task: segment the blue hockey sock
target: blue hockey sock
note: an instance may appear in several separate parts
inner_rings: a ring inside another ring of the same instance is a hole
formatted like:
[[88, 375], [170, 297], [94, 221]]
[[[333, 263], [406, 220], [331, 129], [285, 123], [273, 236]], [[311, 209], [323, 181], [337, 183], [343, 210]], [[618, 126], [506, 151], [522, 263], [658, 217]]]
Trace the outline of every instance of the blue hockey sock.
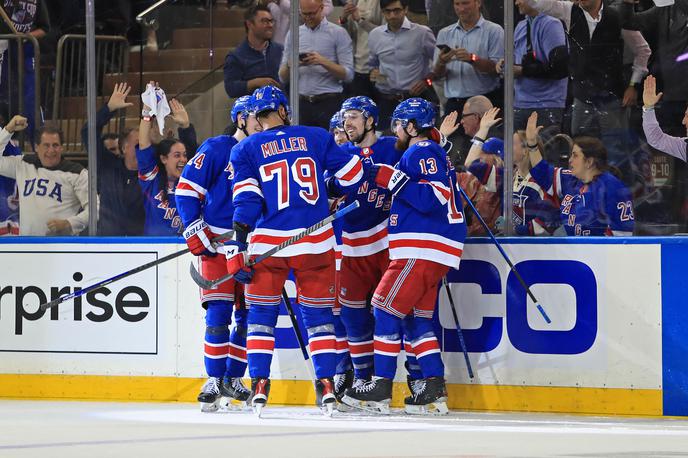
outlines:
[[413, 317], [413, 331], [411, 344], [422, 373], [423, 378], [436, 377], [444, 377], [444, 365], [441, 356], [441, 352], [431, 319], [419, 317]]
[[[250, 377], [269, 378], [270, 372], [270, 368], [275, 345], [274, 332], [279, 313], [279, 305], [262, 305], [250, 304], [248, 312], [247, 343], [247, 357]], [[279, 304], [280, 296], [276, 296], [278, 303]]]
[[304, 324], [307, 330], [310, 354], [312, 359], [316, 378], [329, 378], [334, 377], [336, 369], [337, 358], [336, 351], [336, 342], [332, 311], [331, 307], [310, 307], [301, 305], [301, 312]]
[[396, 373], [397, 357], [401, 348], [401, 336], [402, 320], [398, 317], [390, 314], [383, 310], [376, 308], [375, 313], [374, 354], [374, 361], [375, 375], [381, 377], [393, 379]]
[[205, 319], [206, 323], [204, 350], [204, 361], [207, 374], [211, 377], [223, 377], [225, 373], [226, 363], [229, 351], [229, 325], [231, 321], [232, 303], [227, 301], [209, 301], [205, 303], [207, 307]]
[[339, 314], [333, 314], [333, 318], [336, 341], [336, 374], [342, 374], [352, 369], [352, 363], [350, 355], [346, 331]]
[[355, 308], [346, 306], [342, 306], [341, 313], [341, 318], [347, 333], [350, 354], [356, 378], [368, 379], [373, 373], [373, 342], [374, 320], [369, 308]]
[[244, 307], [234, 309], [234, 320], [235, 326], [230, 334], [229, 347], [229, 357], [227, 361], [226, 375], [229, 377], [243, 377], [246, 371], [247, 363], [246, 345], [247, 337], [247, 324], [248, 310]]

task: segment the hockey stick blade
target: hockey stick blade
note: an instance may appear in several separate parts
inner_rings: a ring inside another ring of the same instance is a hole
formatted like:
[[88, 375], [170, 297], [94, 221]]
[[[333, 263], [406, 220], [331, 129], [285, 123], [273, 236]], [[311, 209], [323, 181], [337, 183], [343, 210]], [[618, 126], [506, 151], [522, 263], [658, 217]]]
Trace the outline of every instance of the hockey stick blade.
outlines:
[[[283, 242], [279, 245], [274, 247], [253, 259], [250, 260], [245, 264], [249, 267], [254, 265], [272, 256], [276, 253], [292, 245], [307, 236], [335, 220], [358, 208], [360, 204], [357, 200], [325, 218], [319, 222], [309, 227], [300, 233], [291, 237]], [[196, 274], [192, 274], [192, 279], [201, 287], [205, 289], [215, 289], [218, 285], [227, 281], [233, 278], [234, 274], [227, 274], [214, 280], [209, 280], [204, 278], [196, 270]], [[193, 263], [190, 270], [195, 271]], [[202, 280], [200, 283], [197, 279]]]
[[[189, 247], [140, 266], [84, 288], [69, 294], [52, 300], [46, 303], [39, 305], [39, 310], [45, 310], [56, 306], [71, 299], [79, 297], [91, 291], [96, 290], [114, 282], [143, 271], [190, 252]], [[215, 243], [231, 238], [235, 231], [229, 231], [211, 239]]]
[[197, 285], [203, 289], [207, 290], [214, 289], [214, 282], [210, 280], [205, 279], [198, 271], [195, 267], [193, 261], [190, 264], [189, 272], [192, 279]]

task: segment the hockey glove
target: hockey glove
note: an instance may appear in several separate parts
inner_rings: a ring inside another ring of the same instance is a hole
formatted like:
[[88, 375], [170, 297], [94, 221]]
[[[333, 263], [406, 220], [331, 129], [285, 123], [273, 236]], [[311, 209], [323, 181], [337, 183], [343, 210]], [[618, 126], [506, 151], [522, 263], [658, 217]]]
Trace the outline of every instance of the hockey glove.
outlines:
[[373, 164], [370, 169], [369, 176], [374, 183], [378, 186], [390, 190], [394, 196], [405, 186], [409, 179], [405, 173], [391, 166], [384, 164]]
[[248, 245], [247, 243], [249, 227], [241, 223], [234, 222], [235, 237], [233, 241], [225, 243], [225, 252], [227, 260], [227, 269], [228, 273], [233, 274], [235, 280], [243, 284], [247, 284], [251, 282], [254, 271], [252, 267], [246, 265], [248, 259], [247, 249]]
[[216, 250], [212, 243], [212, 233], [206, 223], [202, 219], [197, 219], [188, 226], [183, 233], [186, 242], [189, 249], [194, 255], [199, 256], [203, 255], [210, 256], [215, 256]]
[[338, 186], [336, 181], [337, 179], [334, 175], [329, 177], [325, 178], [325, 182], [328, 198], [340, 198], [343, 194]]

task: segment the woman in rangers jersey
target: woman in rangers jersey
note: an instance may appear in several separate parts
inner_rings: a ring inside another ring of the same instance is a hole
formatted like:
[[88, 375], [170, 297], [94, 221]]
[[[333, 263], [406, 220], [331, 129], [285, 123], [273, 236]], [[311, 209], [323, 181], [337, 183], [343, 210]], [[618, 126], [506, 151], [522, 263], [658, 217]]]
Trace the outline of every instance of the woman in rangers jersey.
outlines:
[[569, 162], [570, 169], [554, 167], [545, 161], [538, 146], [537, 112], [533, 112], [528, 120], [526, 131], [526, 145], [532, 167], [530, 173], [534, 179], [548, 195], [556, 199], [560, 204], [560, 219], [568, 235], [585, 236], [629, 236], [633, 234], [634, 219], [632, 195], [626, 186], [610, 172], [607, 162], [607, 152], [600, 139], [584, 136], [574, 137], [574, 145]]
[[136, 148], [140, 184], [144, 197], [145, 218], [144, 235], [176, 235], [181, 233], [183, 229], [181, 219], [177, 212], [175, 198], [175, 190], [187, 160], [185, 144], [177, 140], [164, 139], [157, 145], [152, 145], [150, 138], [152, 118], [148, 115], [150, 108], [144, 104], [142, 116], [139, 127], [139, 144]]

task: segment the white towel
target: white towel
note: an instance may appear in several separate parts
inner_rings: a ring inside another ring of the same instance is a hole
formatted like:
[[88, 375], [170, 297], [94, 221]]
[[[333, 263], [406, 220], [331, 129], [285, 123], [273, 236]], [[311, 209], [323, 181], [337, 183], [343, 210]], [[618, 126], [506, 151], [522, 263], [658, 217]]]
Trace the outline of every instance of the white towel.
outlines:
[[155, 116], [161, 135], [164, 135], [165, 117], [171, 113], [171, 110], [167, 101], [165, 93], [163, 89], [147, 84], [145, 92], [141, 96], [142, 102], [150, 108], [150, 117]]

